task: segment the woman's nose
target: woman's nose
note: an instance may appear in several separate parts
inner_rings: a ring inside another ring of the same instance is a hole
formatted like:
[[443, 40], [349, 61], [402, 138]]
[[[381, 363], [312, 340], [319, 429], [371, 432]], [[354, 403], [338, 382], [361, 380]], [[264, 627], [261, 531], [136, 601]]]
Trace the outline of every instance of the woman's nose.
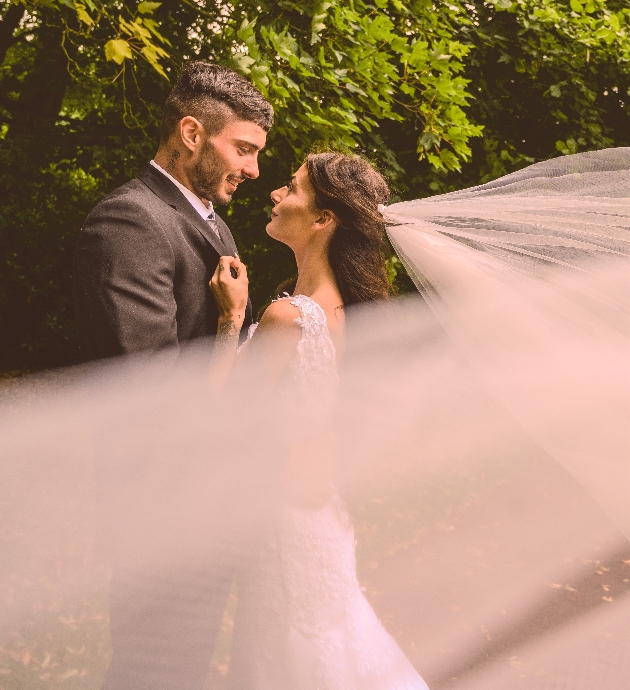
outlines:
[[271, 192], [270, 197], [274, 204], [278, 204], [282, 199], [282, 192], [284, 188], [280, 188], [282, 189], [278, 189]]

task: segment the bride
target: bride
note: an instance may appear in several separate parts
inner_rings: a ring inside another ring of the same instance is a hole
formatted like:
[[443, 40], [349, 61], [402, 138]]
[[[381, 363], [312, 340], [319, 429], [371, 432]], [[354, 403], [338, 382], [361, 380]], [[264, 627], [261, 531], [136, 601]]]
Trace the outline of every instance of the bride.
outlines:
[[[299, 271], [291, 292], [271, 303], [239, 356], [239, 363], [264, 355], [265, 384], [281, 390], [286, 401], [284, 439], [288, 458], [280, 477], [277, 506], [271, 518], [260, 528], [253, 550], [256, 554], [238, 583], [239, 598], [228, 679], [229, 688], [255, 690], [352, 690], [421, 690], [427, 686], [381, 624], [363, 594], [356, 575], [354, 531], [346, 508], [332, 482], [331, 447], [334, 441], [330, 426], [338, 363], [344, 352], [345, 306], [388, 298], [389, 288], [382, 252], [385, 224], [378, 205], [386, 203], [390, 193], [383, 178], [362, 158], [334, 153], [311, 154], [286, 186], [270, 194], [274, 204], [267, 233], [293, 250]], [[211, 375], [215, 390], [224, 386], [235, 360], [247, 296], [247, 274], [243, 263], [232, 257], [222, 257], [211, 284], [221, 312]]]

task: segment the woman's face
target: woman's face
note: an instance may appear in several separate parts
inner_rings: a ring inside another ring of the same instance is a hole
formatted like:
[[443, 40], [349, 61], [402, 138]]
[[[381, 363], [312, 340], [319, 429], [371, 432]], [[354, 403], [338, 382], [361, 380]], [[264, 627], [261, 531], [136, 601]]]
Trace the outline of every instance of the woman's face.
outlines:
[[304, 163], [293, 176], [287, 185], [272, 192], [270, 196], [274, 204], [271, 214], [271, 219], [266, 228], [268, 234], [273, 238], [288, 245], [295, 250], [308, 243], [317, 229], [317, 222], [322, 216], [322, 212], [316, 209], [315, 202], [315, 193], [309, 178], [306, 166]]

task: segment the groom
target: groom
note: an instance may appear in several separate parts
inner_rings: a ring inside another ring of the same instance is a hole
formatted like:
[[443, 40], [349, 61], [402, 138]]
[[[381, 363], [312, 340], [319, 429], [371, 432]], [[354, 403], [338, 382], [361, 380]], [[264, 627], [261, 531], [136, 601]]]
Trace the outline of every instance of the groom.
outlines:
[[[257, 156], [273, 123], [273, 108], [251, 84], [230, 69], [201, 62], [188, 63], [165, 104], [159, 150], [140, 175], [112, 192], [91, 211], [83, 227], [75, 257], [75, 298], [81, 351], [85, 361], [141, 352], [167, 352], [177, 356], [193, 338], [216, 334], [219, 311], [208, 285], [221, 256], [238, 254], [231, 232], [215, 210], [215, 205], [227, 204], [241, 182], [258, 177]], [[233, 575], [230, 557], [196, 565], [186, 554], [173, 573], [143, 572], [134, 566], [133, 545], [160, 544], [159, 526], [165, 506], [149, 498], [149, 515], [138, 516], [138, 505], [132, 505], [129, 519], [120, 513], [116, 497], [122, 486], [131, 494], [151, 484], [152, 473], [159, 472], [161, 448], [140, 458], [127, 455], [127, 460], [147, 466], [147, 475], [138, 475], [128, 487], [129, 463], [117, 465], [116, 432], [104, 428], [97, 470], [97, 487], [108, 506], [102, 516], [110, 526], [103, 535], [112, 560], [112, 580], [110, 590], [110, 622], [112, 657], [102, 690], [202, 690]], [[127, 537], [139, 525], [151, 525], [137, 543]], [[244, 323], [252, 320], [250, 305]], [[222, 487], [210, 487], [216, 494]]]
[[[83, 227], [75, 257], [75, 300], [81, 354], [84, 361], [145, 351], [171, 350], [178, 353], [189, 340], [216, 333], [218, 309], [208, 284], [222, 255], [237, 255], [236, 245], [228, 227], [216, 212], [214, 206], [228, 204], [240, 183], [259, 176], [257, 156], [273, 123], [273, 108], [249, 82], [228, 68], [192, 61], [185, 68], [165, 104], [158, 152], [137, 177], [112, 192], [91, 211]], [[249, 305], [244, 326], [252, 319]]]

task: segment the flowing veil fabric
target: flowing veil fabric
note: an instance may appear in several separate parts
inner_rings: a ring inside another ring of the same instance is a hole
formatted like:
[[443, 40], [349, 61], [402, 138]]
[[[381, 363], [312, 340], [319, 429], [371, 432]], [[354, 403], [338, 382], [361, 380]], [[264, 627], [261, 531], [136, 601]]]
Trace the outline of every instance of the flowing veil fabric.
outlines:
[[480, 375], [538, 443], [588, 486], [612, 515], [626, 535], [630, 537], [628, 439], [630, 364], [627, 339], [630, 313], [629, 275], [630, 239], [630, 148], [583, 153], [540, 163], [479, 187], [418, 201], [395, 204], [387, 209], [390, 237], [396, 251], [443, 326], [475, 364]]
[[[390, 206], [386, 211], [389, 237], [422, 294], [349, 311], [347, 339], [330, 435], [318, 446], [319, 431], [290, 413], [293, 402], [260, 384], [266, 353], [237, 373], [224, 396], [212, 397], [207, 382], [209, 342], [200, 342], [173, 364], [172, 358], [143, 357], [33, 377], [0, 392], [0, 482], [0, 689], [25, 690], [54, 687], [90, 690], [100, 688], [111, 653], [108, 599], [113, 591], [132, 602], [163, 599], [170, 623], [163, 629], [139, 615], [137, 633], [151, 639], [146, 658], [135, 659], [147, 688], [181, 690], [169, 659], [174, 647], [208, 672], [204, 689], [225, 688], [234, 626], [238, 626], [238, 581], [260, 547], [257, 531], [278, 505], [277, 479], [289, 455], [300, 449], [314, 462], [325, 451], [355, 527], [357, 574], [364, 594], [386, 628], [432, 690], [623, 690], [630, 675], [630, 546], [628, 542], [629, 470], [628, 257], [630, 242], [630, 149], [617, 149], [555, 159], [470, 190]], [[203, 616], [217, 618], [212, 636]], [[263, 586], [249, 596], [269, 597]]]

